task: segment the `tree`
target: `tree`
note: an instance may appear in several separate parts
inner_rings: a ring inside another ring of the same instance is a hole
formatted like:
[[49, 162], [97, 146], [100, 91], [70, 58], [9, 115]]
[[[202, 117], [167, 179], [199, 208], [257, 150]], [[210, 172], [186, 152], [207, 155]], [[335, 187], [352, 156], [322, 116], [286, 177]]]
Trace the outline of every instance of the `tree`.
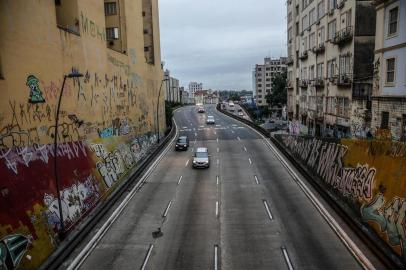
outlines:
[[276, 107], [281, 107], [287, 103], [287, 94], [286, 83], [287, 75], [286, 71], [282, 73], [278, 73], [275, 77], [273, 77], [271, 84], [272, 92], [266, 95], [266, 99], [267, 103], [271, 105], [271, 107], [278, 106]]

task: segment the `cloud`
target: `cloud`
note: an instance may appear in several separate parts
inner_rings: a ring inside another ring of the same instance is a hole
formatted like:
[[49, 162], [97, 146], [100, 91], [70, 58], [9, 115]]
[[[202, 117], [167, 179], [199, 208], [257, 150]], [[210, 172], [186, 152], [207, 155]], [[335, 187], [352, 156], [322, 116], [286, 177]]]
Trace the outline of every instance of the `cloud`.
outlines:
[[160, 24], [162, 59], [166, 64], [165, 68], [170, 69], [172, 75], [180, 80], [183, 85], [187, 86], [190, 81], [196, 81], [203, 82], [205, 88], [220, 89], [251, 89], [252, 77], [252, 70], [255, 64], [263, 62], [263, 58], [267, 56], [277, 57], [286, 55], [286, 9], [285, 0], [160, 0]]

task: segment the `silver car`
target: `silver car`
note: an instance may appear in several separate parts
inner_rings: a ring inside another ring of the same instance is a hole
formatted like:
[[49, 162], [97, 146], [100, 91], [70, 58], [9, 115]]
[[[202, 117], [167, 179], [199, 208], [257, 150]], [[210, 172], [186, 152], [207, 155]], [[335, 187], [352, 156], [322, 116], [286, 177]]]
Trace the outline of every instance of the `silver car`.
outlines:
[[213, 116], [209, 115], [207, 117], [206, 124], [215, 124], [215, 120]]
[[193, 161], [193, 168], [209, 168], [210, 164], [210, 156], [208, 153], [208, 149], [204, 147], [199, 147], [198, 149], [197, 147], [195, 154], [194, 152]]

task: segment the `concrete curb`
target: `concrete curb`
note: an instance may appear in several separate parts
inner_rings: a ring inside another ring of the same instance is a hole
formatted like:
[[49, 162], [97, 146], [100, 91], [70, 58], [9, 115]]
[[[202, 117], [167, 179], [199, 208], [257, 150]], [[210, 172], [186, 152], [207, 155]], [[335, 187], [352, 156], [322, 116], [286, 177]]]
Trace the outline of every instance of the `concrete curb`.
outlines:
[[264, 129], [246, 120], [233, 115], [221, 109], [220, 106], [216, 106], [218, 111], [248, 125], [270, 139], [271, 141], [306, 179], [307, 181], [322, 197], [347, 224], [357, 235], [386, 266], [390, 269], [406, 269], [406, 265], [398, 255], [379, 237], [376, 234], [370, 227], [365, 225], [355, 214], [351, 208], [342, 203], [340, 198], [328, 190], [328, 188], [322, 185], [322, 181], [320, 179], [314, 180], [315, 175], [310, 172], [291, 155], [279, 141], [274, 138], [271, 134]]
[[176, 126], [172, 125], [170, 133], [162, 140], [158, 146], [154, 147], [141, 163], [130, 171], [127, 175], [128, 179], [123, 181], [110, 195], [106, 200], [99, 205], [95, 207], [82, 223], [79, 224], [57, 248], [40, 267], [39, 270], [52, 269], [58, 269], [58, 268], [80, 243], [83, 239], [93, 228], [97, 223], [118, 200], [131, 184], [136, 184], [140, 179], [140, 177], [145, 170], [151, 163], [164, 149], [167, 144], [173, 137], [176, 133]]

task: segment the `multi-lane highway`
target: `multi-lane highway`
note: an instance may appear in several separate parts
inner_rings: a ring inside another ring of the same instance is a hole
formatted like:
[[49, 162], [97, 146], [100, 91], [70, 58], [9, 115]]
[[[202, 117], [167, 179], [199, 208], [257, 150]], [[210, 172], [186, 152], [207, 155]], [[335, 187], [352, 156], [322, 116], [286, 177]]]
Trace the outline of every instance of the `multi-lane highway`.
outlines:
[[[184, 152], [175, 152], [173, 143], [145, 179], [145, 183], [137, 189], [127, 201], [120, 214], [114, 216], [114, 210], [103, 220], [64, 264], [62, 268], [67, 268], [74, 262], [80, 262], [80, 269], [231, 269], [360, 269], [383, 269], [382, 265], [347, 226], [305, 182], [301, 182], [302, 176], [272, 150], [272, 146], [254, 131], [240, 123], [216, 111], [214, 105], [206, 106], [206, 113], [199, 114], [194, 106], [179, 109], [175, 114], [179, 134], [190, 136], [190, 149]], [[208, 147], [211, 157], [210, 169], [192, 169], [193, 150], [201, 146]], [[114, 222], [108, 224], [109, 228], [103, 236], [97, 233], [111, 216], [117, 217]], [[214, 115], [217, 124], [208, 126], [205, 122], [207, 115]], [[297, 173], [297, 179], [292, 178]], [[157, 233], [159, 227], [162, 233]]]

